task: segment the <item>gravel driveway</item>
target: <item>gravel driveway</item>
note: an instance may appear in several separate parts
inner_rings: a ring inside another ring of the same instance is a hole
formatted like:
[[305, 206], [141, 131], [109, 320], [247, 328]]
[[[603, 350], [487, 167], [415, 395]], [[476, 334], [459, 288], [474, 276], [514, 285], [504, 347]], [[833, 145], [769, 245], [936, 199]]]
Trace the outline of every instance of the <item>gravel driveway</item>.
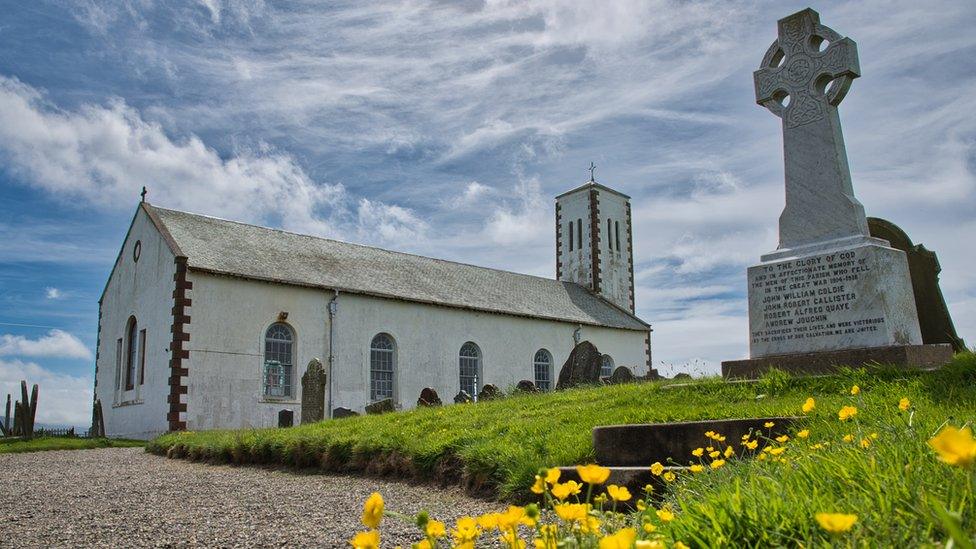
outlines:
[[[461, 491], [439, 489], [390, 480], [329, 475], [309, 475], [256, 468], [205, 465], [146, 454], [141, 448], [115, 448], [92, 450], [60, 451], [0, 455], [0, 547], [100, 546], [105, 547], [156, 546], [273, 546], [348, 547], [346, 540], [361, 527], [359, 519], [363, 501], [374, 489], [384, 494], [386, 509], [412, 515], [424, 508], [451, 525], [457, 516], [502, 509], [500, 504], [466, 497]], [[387, 516], [381, 529], [384, 547], [416, 541], [417, 530], [412, 524]]]

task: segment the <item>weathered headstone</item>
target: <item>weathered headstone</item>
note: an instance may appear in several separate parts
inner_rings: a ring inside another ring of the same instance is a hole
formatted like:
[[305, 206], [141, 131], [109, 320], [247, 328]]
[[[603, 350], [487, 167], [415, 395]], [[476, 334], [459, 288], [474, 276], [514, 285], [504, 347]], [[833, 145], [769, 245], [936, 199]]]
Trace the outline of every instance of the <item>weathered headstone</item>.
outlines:
[[395, 411], [395, 404], [392, 398], [386, 398], [372, 403], [366, 406], [365, 409], [366, 414], [381, 414]]
[[283, 409], [278, 412], [278, 428], [292, 427], [294, 424], [294, 411], [290, 409]]
[[778, 39], [772, 43], [754, 76], [757, 103], [782, 119], [785, 165], [786, 206], [779, 219], [779, 249], [761, 257], [761, 263], [748, 269], [750, 336], [750, 360], [723, 362], [723, 375], [730, 377], [753, 377], [773, 366], [800, 373], [824, 372], [840, 364], [854, 366], [873, 361], [916, 366], [937, 366], [951, 358], [951, 347], [923, 346], [905, 253], [891, 247], [887, 241], [870, 236], [863, 206], [855, 199], [837, 107], [860, 72], [856, 44], [820, 23], [818, 12], [806, 9], [778, 21]]
[[871, 236], [887, 240], [892, 247], [906, 252], [923, 343], [928, 344], [946, 343], [952, 345], [954, 352], [962, 352], [966, 350], [965, 344], [956, 331], [939, 284], [939, 277], [941, 267], [935, 252], [929, 250], [922, 244], [915, 245], [905, 231], [893, 223], [880, 218], [868, 217], [868, 224]]
[[302, 377], [302, 393], [301, 424], [313, 423], [324, 420], [325, 410], [325, 397], [327, 377], [323, 365], [319, 359], [313, 358], [308, 364], [305, 372]]
[[334, 419], [341, 419], [343, 418], [359, 416], [358, 413], [350, 409], [343, 407], [338, 407], [333, 410], [332, 417]]
[[93, 405], [92, 424], [89, 436], [93, 438], [101, 438], [106, 436], [105, 434], [104, 419], [101, 401], [100, 399], [96, 399]]
[[0, 427], [2, 427], [2, 432], [3, 436], [12, 436], [10, 420], [11, 404], [11, 396], [9, 393], [7, 396], [6, 402], [4, 419]]
[[602, 364], [602, 356], [596, 347], [588, 341], [583, 341], [576, 345], [560, 371], [556, 387], [557, 390], [565, 389], [582, 385], [596, 384], [600, 382], [600, 375]]
[[537, 387], [533, 381], [527, 380], [520, 380], [516, 386], [516, 391], [524, 393], [536, 393], [541, 391]]
[[609, 384], [617, 384], [630, 383], [634, 382], [636, 378], [631, 369], [625, 366], [618, 366], [613, 372], [609, 379]]
[[473, 402], [473, 399], [466, 391], [462, 390], [454, 397], [453, 401], [457, 404]]
[[504, 397], [503, 393], [493, 384], [485, 384], [482, 388], [478, 396], [478, 401], [487, 401], [494, 400]]
[[422, 390], [417, 402], [417, 407], [432, 407], [441, 406], [442, 402], [437, 393], [436, 390], [430, 387], [427, 387]]

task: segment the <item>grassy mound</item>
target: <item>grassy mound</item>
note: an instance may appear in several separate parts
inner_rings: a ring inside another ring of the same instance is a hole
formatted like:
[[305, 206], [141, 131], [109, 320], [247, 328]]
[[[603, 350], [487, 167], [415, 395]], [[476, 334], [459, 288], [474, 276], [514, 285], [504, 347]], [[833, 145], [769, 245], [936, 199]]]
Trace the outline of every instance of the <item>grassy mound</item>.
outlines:
[[73, 450], [118, 447], [136, 447], [145, 445], [145, 441], [118, 439], [98, 438], [94, 439], [86, 438], [56, 437], [40, 437], [29, 440], [24, 440], [12, 438], [0, 438], [0, 454], [60, 450]]

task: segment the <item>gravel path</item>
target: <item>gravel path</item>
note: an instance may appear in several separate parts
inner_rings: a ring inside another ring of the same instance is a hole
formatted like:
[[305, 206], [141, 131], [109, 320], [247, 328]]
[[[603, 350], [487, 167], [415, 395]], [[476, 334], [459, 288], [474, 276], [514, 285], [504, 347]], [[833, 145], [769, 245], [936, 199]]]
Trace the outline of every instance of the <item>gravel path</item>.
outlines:
[[[348, 547], [346, 540], [361, 527], [359, 520], [363, 501], [373, 490], [383, 493], [387, 509], [412, 515], [424, 508], [434, 516], [451, 524], [458, 516], [502, 509], [501, 504], [469, 498], [458, 490], [444, 490], [392, 480], [329, 475], [308, 475], [256, 468], [205, 465], [146, 454], [141, 448], [96, 449], [0, 455], [0, 547], [254, 546]], [[387, 515], [381, 528], [384, 547], [416, 541], [416, 527]]]

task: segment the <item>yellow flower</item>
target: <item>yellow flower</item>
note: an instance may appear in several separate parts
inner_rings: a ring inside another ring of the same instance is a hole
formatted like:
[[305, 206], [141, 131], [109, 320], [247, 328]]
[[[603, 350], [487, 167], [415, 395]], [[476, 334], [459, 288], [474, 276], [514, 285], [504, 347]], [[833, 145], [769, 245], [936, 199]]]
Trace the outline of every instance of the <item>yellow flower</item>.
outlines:
[[360, 532], [354, 535], [352, 539], [350, 539], [349, 544], [355, 549], [379, 549], [379, 545], [380, 541], [379, 534], [376, 530], [372, 530], [365, 532]]
[[673, 482], [676, 478], [676, 477], [675, 473], [671, 471], [668, 471], [663, 474], [662, 478], [667, 482]]
[[722, 454], [717, 450], [713, 451], [712, 450], [709, 454], [709, 457], [713, 459], [717, 458]]
[[664, 542], [658, 539], [652, 540], [636, 540], [634, 547], [636, 549], [666, 549]]
[[697, 464], [694, 464], [690, 465], [689, 470], [693, 473], [698, 473], [702, 472], [704, 469], [703, 465]]
[[656, 530], [656, 526], [653, 524], [649, 522], [645, 522], [642, 526], [643, 531], [648, 534], [652, 533]]
[[692, 455], [696, 457], [700, 457], [704, 454], [704, 449], [700, 447], [692, 451]]
[[643, 512], [647, 507], [646, 502], [643, 500], [638, 500], [636, 503], [636, 509], [641, 512]]
[[611, 472], [609, 468], [604, 467], [594, 464], [583, 466], [577, 466], [577, 472], [582, 481], [591, 484], [602, 484], [607, 480]]
[[601, 539], [599, 543], [599, 549], [630, 549], [633, 547], [637, 534], [635, 528], [625, 528], [612, 535], [607, 536]]
[[498, 523], [500, 515], [499, 513], [487, 513], [482, 515], [477, 518], [477, 524], [484, 530], [490, 530], [498, 528]]
[[452, 533], [456, 544], [462, 544], [468, 542], [472, 542], [476, 540], [480, 534], [480, 532], [476, 520], [469, 516], [465, 516], [457, 519], [455, 528]]
[[860, 442], [860, 444], [861, 448], [865, 448], [865, 449], [869, 447], [871, 443], [869, 438], [863, 438]]
[[555, 484], [559, 480], [561, 473], [560, 468], [554, 467], [547, 470], [545, 478], [546, 482], [550, 484]]
[[664, 466], [659, 462], [655, 462], [655, 463], [651, 465], [650, 470], [652, 474], [656, 476], [660, 476], [664, 470]]
[[971, 467], [976, 459], [976, 441], [973, 437], [971, 427], [960, 429], [947, 425], [934, 437], [928, 441], [929, 446], [937, 452], [939, 459], [945, 463], [961, 467]]
[[433, 547], [428, 539], [424, 539], [419, 542], [412, 544], [411, 549], [433, 549]]
[[815, 409], [816, 405], [814, 398], [808, 397], [802, 406], [802, 410], [804, 413], [808, 413]]
[[857, 515], [853, 514], [835, 513], [817, 513], [815, 517], [821, 528], [834, 535], [849, 532], [857, 520]]
[[819, 443], [812, 445], [810, 447], [811, 450], [818, 450], [823, 448], [823, 444]]
[[606, 494], [599, 494], [593, 498], [593, 503], [596, 505], [601, 505], [606, 502], [608, 498]]
[[727, 438], [723, 435], [718, 435], [717, 433], [714, 439], [715, 440], [720, 442], [724, 442], [726, 439]]
[[786, 448], [784, 447], [777, 447], [773, 448], [770, 448], [769, 453], [774, 456], [778, 456], [784, 452]]
[[718, 459], [711, 462], [710, 467], [713, 469], [717, 469], [725, 465], [726, 461], [723, 459]]
[[909, 409], [910, 405], [910, 400], [906, 397], [904, 397], [899, 400], [898, 406], [901, 411], [906, 411]]
[[649, 483], [644, 486], [643, 491], [648, 494], [652, 493], [654, 488], [652, 484]]
[[509, 506], [507, 511], [498, 515], [498, 529], [502, 531], [510, 530], [519, 524], [525, 522], [525, 510], [523, 507], [515, 506]]
[[764, 423], [764, 427], [768, 429], [774, 427], [775, 423], [771, 421]]
[[766, 459], [766, 455], [765, 453], [761, 453], [757, 456], [757, 460], [762, 461], [763, 461]]
[[798, 438], [803, 439], [807, 439], [809, 436], [810, 432], [807, 428], [803, 430], [799, 431], [796, 435]]
[[446, 528], [444, 523], [433, 519], [429, 519], [426, 528], [426, 534], [428, 537], [439, 538], [446, 536]]
[[780, 443], [784, 443], [788, 441], [790, 437], [787, 435], [782, 435], [778, 437], [777, 436], [775, 440]]
[[374, 529], [378, 528], [382, 518], [384, 509], [384, 501], [380, 493], [374, 491], [365, 502], [361, 520], [364, 525], [369, 528]]
[[531, 488], [531, 491], [536, 494], [543, 494], [546, 488], [545, 479], [539, 475], [535, 475], [535, 482]]
[[578, 495], [581, 491], [582, 485], [574, 481], [571, 480], [564, 483], [554, 485], [551, 490], [553, 496], [560, 500], [564, 500], [571, 495]]
[[728, 446], [725, 451], [724, 454], [725, 458], [731, 458], [734, 454], [734, 449], [732, 446]]
[[499, 541], [506, 547], [510, 549], [526, 549], [526, 543], [522, 540], [513, 534], [512, 530], [505, 530], [499, 538]]
[[858, 385], [853, 385], [850, 391], [851, 396], [852, 395], [858, 395], [861, 391]]
[[847, 434], [841, 439], [845, 442], [849, 442], [847, 443], [853, 442], [854, 438], [852, 434]]
[[559, 518], [567, 522], [580, 522], [584, 520], [588, 513], [588, 505], [580, 504], [554, 504], [553, 509]]
[[631, 499], [632, 495], [627, 488], [611, 484], [612, 485], [607, 486], [607, 494], [615, 501], [627, 501]]
[[680, 541], [676, 541], [673, 546], [673, 549], [690, 549], [687, 545]]
[[872, 440], [877, 440], [879, 436], [876, 432], [872, 432], [869, 436]]
[[754, 450], [757, 448], [758, 444], [758, 440], [754, 440], [745, 443], [746, 448], [750, 450]]
[[750, 434], [747, 433], [747, 434], [742, 435], [741, 438], [742, 441], [746, 441], [750, 438]]
[[710, 430], [705, 432], [705, 436], [710, 439], [715, 437], [716, 433], [713, 431]]
[[671, 522], [674, 518], [674, 514], [669, 509], [663, 508], [656, 511], [657, 517], [663, 522]]
[[714, 448], [711, 446], [707, 446], [705, 449], [706, 452], [710, 452], [714, 451]]
[[843, 406], [838, 413], [838, 416], [841, 421], [845, 421], [852, 418], [856, 415], [858, 411], [856, 407], [852, 406]]

